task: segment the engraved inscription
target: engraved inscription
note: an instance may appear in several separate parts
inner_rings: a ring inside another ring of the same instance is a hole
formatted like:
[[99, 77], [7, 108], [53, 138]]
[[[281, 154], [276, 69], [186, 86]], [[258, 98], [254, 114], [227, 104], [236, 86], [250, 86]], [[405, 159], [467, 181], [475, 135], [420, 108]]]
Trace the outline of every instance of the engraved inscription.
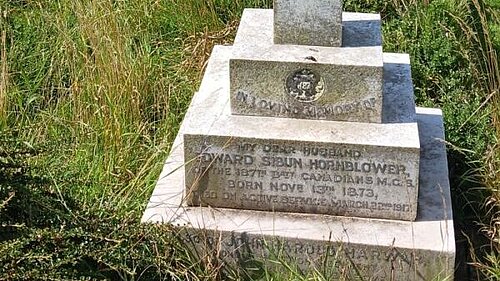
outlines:
[[[219, 256], [226, 262], [235, 262], [241, 260], [242, 255], [265, 261], [273, 260], [281, 253], [287, 253], [282, 258], [299, 266], [306, 266], [323, 264], [328, 260], [335, 262], [335, 266], [339, 268], [355, 265], [364, 275], [373, 276], [373, 272], [378, 272], [379, 275], [385, 272], [393, 275], [397, 272], [415, 272], [431, 263], [431, 258], [423, 252], [413, 250], [409, 251], [395, 247], [379, 246], [367, 246], [345, 245], [341, 243], [329, 242], [320, 242], [296, 239], [283, 240], [267, 237], [248, 235], [233, 235], [229, 236], [209, 233], [200, 234], [192, 233], [186, 233], [181, 236], [186, 245], [209, 251], [219, 249]], [[383, 275], [389, 279], [391, 277]]]
[[363, 111], [374, 111], [377, 105], [377, 100], [374, 98], [368, 98], [357, 101], [324, 105], [317, 105], [310, 103], [305, 103], [301, 105], [292, 104], [269, 100], [254, 96], [241, 90], [236, 93], [236, 102], [249, 108], [267, 112], [274, 115], [283, 116], [295, 116], [302, 115], [309, 118], [316, 119], [328, 119], [328, 118], [356, 113]]
[[289, 74], [286, 80], [285, 87], [287, 94], [301, 102], [312, 102], [317, 100], [321, 97], [325, 90], [325, 84], [323, 79], [320, 74], [315, 71], [308, 69], [300, 69]]
[[[264, 210], [323, 213], [327, 214], [360, 215], [370, 217], [389, 214], [397, 219], [416, 212], [416, 199], [418, 191], [418, 160], [407, 162], [398, 160], [400, 153], [380, 153], [380, 147], [368, 147], [336, 144], [322, 145], [276, 141], [241, 139], [228, 142], [227, 138], [211, 136], [211, 143], [205, 139], [186, 153], [189, 160], [186, 169], [186, 187], [196, 192], [191, 192], [191, 204], [196, 205], [202, 204], [217, 207], [228, 207]], [[377, 155], [391, 155], [383, 158]]]

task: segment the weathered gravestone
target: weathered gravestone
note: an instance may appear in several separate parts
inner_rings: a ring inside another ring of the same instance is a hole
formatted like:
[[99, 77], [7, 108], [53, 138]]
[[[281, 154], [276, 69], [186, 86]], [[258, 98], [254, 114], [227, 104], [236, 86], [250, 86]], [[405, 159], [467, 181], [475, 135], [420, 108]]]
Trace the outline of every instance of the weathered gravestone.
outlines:
[[[414, 220], [417, 212], [420, 146], [409, 69], [400, 70], [398, 83], [405, 89], [396, 93], [403, 98], [411, 97], [392, 118], [397, 120], [391, 124], [381, 124], [383, 116], [383, 60], [381, 48], [379, 16], [345, 14], [345, 30], [357, 29], [358, 36], [376, 39], [362, 47], [323, 48], [307, 46], [274, 45], [272, 41], [273, 11], [247, 10], [243, 15], [230, 60], [230, 90], [232, 114], [224, 115], [208, 124], [204, 118], [194, 120], [184, 130], [184, 149], [186, 165], [187, 204], [194, 206], [213, 206], [230, 208], [340, 215], [394, 219]], [[363, 66], [372, 56], [377, 66], [368, 83], [364, 84], [366, 76], [362, 72], [372, 67]], [[346, 122], [321, 122], [301, 119], [322, 119], [327, 116], [334, 120], [351, 120], [372, 121], [376, 123]], [[289, 114], [294, 118], [252, 118], [246, 115], [268, 116], [268, 112]], [[352, 41], [347, 34], [346, 42]], [[246, 116], [235, 116], [244, 112]], [[314, 56], [314, 62], [307, 58]]]
[[[216, 254], [229, 265], [256, 267], [266, 260], [281, 257], [307, 270], [326, 265], [325, 261], [333, 260], [339, 272], [347, 270], [370, 280], [424, 280], [452, 278], [455, 253], [454, 233], [441, 111], [435, 109], [415, 108], [409, 59], [407, 55], [382, 53], [379, 15], [341, 13], [342, 1], [314, 0], [307, 4], [293, 0], [275, 0], [275, 10], [248, 9], [244, 12], [234, 46], [214, 48], [199, 92], [194, 97], [142, 221], [174, 224], [182, 228], [182, 237], [200, 256]], [[322, 36], [303, 39], [310, 32], [325, 32]]]

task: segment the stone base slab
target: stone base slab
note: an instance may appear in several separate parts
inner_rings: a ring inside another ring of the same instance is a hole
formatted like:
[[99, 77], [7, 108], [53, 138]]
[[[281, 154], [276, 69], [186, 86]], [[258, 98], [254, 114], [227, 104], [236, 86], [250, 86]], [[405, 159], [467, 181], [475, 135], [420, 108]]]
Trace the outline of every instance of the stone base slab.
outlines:
[[[449, 182], [441, 110], [418, 108], [417, 115], [421, 146], [419, 203], [417, 220], [413, 222], [308, 214], [297, 214], [202, 207], [187, 207], [185, 199], [185, 170], [183, 136], [190, 124], [184, 122], [141, 221], [152, 223], [166, 223], [178, 226], [183, 239], [192, 245], [201, 258], [216, 254], [228, 264], [242, 267], [246, 265], [263, 266], [262, 259], [274, 259], [281, 256], [305, 270], [310, 270], [328, 258], [369, 280], [443, 280], [452, 280], [455, 254], [455, 245]], [[201, 92], [196, 94], [186, 118], [220, 116], [224, 112], [212, 111], [214, 104], [205, 104]], [[223, 64], [211, 62], [206, 72], [222, 71], [228, 67]], [[217, 47], [214, 52], [214, 57], [219, 57], [229, 51], [230, 47]], [[385, 117], [387, 122], [402, 120], [406, 114]], [[388, 83], [390, 89], [402, 89], [406, 88], [396, 83]], [[201, 89], [207, 89], [214, 81], [204, 80]], [[399, 55], [388, 55], [387, 61], [398, 61]], [[214, 103], [228, 104], [222, 99], [215, 99]], [[397, 112], [399, 107], [394, 105], [389, 111]], [[208, 91], [205, 95], [213, 94], [219, 91]], [[206, 112], [200, 112], [200, 107], [205, 107]], [[401, 105], [408, 104], [403, 97]], [[191, 110], [193, 106], [197, 108], [196, 112]], [[219, 90], [225, 86], [221, 84]]]
[[242, 17], [235, 41], [230, 64], [231, 98], [232, 114], [244, 115], [284, 117], [304, 119], [349, 121], [381, 123], [383, 102], [382, 94], [383, 64], [380, 24], [380, 16], [371, 14], [344, 13], [344, 28], [345, 44], [342, 48], [293, 45], [281, 45], [273, 43], [273, 11], [261, 9], [246, 9]]
[[182, 139], [178, 138], [171, 155], [168, 159], [145, 212], [142, 221], [152, 223], [166, 223], [180, 227], [181, 238], [203, 259], [218, 252], [218, 257], [233, 266], [239, 267], [260, 265], [267, 266], [261, 262], [270, 259], [285, 260], [297, 265], [304, 270], [311, 270], [324, 264], [325, 259], [333, 260], [339, 266], [349, 268], [352, 276], [356, 276], [357, 272], [367, 280], [452, 280], [454, 267], [455, 245], [450, 193], [447, 171], [447, 167], [441, 112], [437, 110], [429, 109], [418, 109], [419, 124], [421, 128], [422, 150], [418, 219], [413, 222], [306, 214], [281, 213], [202, 207], [187, 207], [184, 200], [184, 177]]
[[340, 271], [347, 269], [352, 277], [359, 275], [367, 280], [453, 280], [455, 246], [450, 191], [448, 180], [445, 148], [442, 141], [443, 137], [442, 117], [439, 110], [427, 109], [419, 109], [419, 123], [422, 129], [422, 140], [421, 177], [418, 218], [413, 222], [306, 214], [281, 213], [204, 207], [187, 207], [184, 200], [184, 177], [182, 139], [178, 138], [171, 155], [168, 159], [142, 219], [145, 223], [167, 223], [178, 227], [182, 238], [202, 260], [215, 254], [230, 266], [238, 268], [261, 266], [269, 266], [265, 261], [283, 260], [297, 265], [304, 271], [315, 269], [325, 265], [325, 260], [330, 260], [329, 267], [333, 262]]

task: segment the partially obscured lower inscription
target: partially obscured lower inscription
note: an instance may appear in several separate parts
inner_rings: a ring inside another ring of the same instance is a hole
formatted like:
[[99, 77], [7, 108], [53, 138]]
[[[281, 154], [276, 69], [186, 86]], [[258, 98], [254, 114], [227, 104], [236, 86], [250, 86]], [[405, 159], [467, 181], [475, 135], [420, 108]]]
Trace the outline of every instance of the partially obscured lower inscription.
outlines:
[[[339, 252], [344, 255], [349, 259], [355, 261], [359, 265], [365, 264], [391, 262], [397, 260], [401, 264], [406, 264], [412, 266], [417, 262], [424, 265], [426, 261], [417, 255], [419, 253], [407, 253], [394, 248], [374, 247], [371, 248], [360, 246], [343, 247], [334, 241], [328, 242], [324, 241], [320, 242], [303, 240], [297, 239], [281, 241], [275, 238], [266, 238], [258, 236], [239, 236], [235, 235], [222, 239], [218, 236], [213, 236], [207, 233], [202, 235], [195, 233], [184, 233], [183, 239], [185, 243], [190, 244], [203, 245], [207, 247], [220, 248], [220, 257], [224, 258], [228, 257], [235, 259], [243, 254], [241, 252], [246, 250], [255, 256], [266, 259], [272, 256], [271, 252], [285, 251], [284, 252], [290, 261], [296, 260], [299, 265], [317, 262], [327, 257], [333, 257], [338, 256]], [[260, 253], [266, 254], [261, 257]]]
[[282, 239], [251, 234], [231, 233], [232, 234], [207, 232], [201, 233], [191, 232], [182, 234], [183, 241], [190, 247], [196, 248], [198, 254], [207, 255], [217, 253], [218, 258], [232, 265], [237, 264], [240, 268], [252, 270], [252, 272], [263, 271], [271, 266], [276, 265], [281, 261], [304, 270], [330, 268], [338, 269], [337, 273], [330, 277], [339, 279], [347, 273], [354, 280], [359, 279], [359, 274], [371, 280], [409, 280], [408, 276], [413, 273], [415, 277], [410, 280], [431, 280], [425, 277], [433, 276], [432, 269], [440, 270], [440, 265], [437, 261], [437, 256], [421, 250], [401, 249], [385, 245], [373, 246], [336, 243], [335, 241], [321, 241], [297, 239]]
[[[218, 137], [186, 136], [187, 147], [186, 152], [186, 184], [191, 205], [208, 205], [220, 207], [243, 208], [249, 209], [336, 214], [355, 214], [370, 217], [380, 217], [380, 214], [394, 214], [395, 219], [406, 217], [405, 213], [415, 212], [418, 180], [418, 162], [406, 162], [398, 161], [401, 152], [388, 153], [382, 148], [360, 147], [343, 145], [319, 145], [288, 142], [273, 142], [234, 140]], [[378, 155], [388, 155], [381, 159]]]

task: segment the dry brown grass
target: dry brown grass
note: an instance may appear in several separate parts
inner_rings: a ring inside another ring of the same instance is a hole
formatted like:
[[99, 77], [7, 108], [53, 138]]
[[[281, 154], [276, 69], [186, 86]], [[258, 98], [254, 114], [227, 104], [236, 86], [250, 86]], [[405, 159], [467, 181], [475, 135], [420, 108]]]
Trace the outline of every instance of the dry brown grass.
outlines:
[[485, 228], [491, 242], [493, 248], [500, 253], [500, 146], [498, 142], [500, 139], [500, 74], [497, 49], [493, 46], [493, 41], [488, 22], [488, 16], [498, 20], [496, 12], [487, 10], [486, 11], [484, 2], [480, 0], [472, 0], [475, 9], [480, 21], [480, 30], [476, 34], [477, 38], [476, 41], [481, 51], [482, 65], [482, 72], [487, 76], [483, 88], [487, 90], [485, 99], [491, 102], [491, 115], [492, 125], [495, 129], [496, 137], [497, 142], [492, 144], [485, 156], [484, 178], [485, 187], [491, 194], [485, 205], [491, 216], [491, 222], [489, 227]]
[[[4, 122], [7, 114], [7, 95], [8, 77], [7, 50], [7, 46], [6, 31], [3, 27], [0, 36], [0, 126]], [[3, 22], [7, 17], [7, 10], [3, 11], [0, 7], [0, 27], [4, 26]]]
[[215, 31], [210, 31], [206, 27], [204, 31], [189, 36], [183, 41], [184, 53], [189, 55], [184, 58], [181, 68], [198, 73], [198, 80], [200, 80], [209, 58], [212, 50], [215, 45], [224, 45], [232, 43], [239, 23], [238, 21], [233, 21], [225, 26], [223, 29]]
[[468, 24], [464, 22], [459, 22], [464, 32], [475, 47], [475, 52], [471, 52], [471, 58], [475, 60], [476, 69], [472, 69], [475, 71], [476, 80], [483, 85], [481, 87], [484, 91], [484, 100], [481, 106], [476, 112], [485, 107], [489, 108], [490, 112], [491, 125], [494, 129], [494, 136], [483, 158], [482, 177], [482, 184], [488, 196], [483, 204], [485, 209], [486, 217], [478, 218], [479, 222], [483, 225], [482, 229], [488, 238], [490, 244], [482, 246], [480, 255], [484, 255], [484, 257], [474, 255], [472, 258], [474, 266], [481, 270], [486, 277], [492, 280], [499, 280], [500, 275], [500, 157], [500, 75], [498, 53], [493, 43], [493, 38], [490, 29], [490, 22], [500, 23], [499, 12], [488, 8], [484, 0], [471, 0], [469, 7], [471, 14], [476, 15], [476, 24]]
[[[128, 43], [125, 39], [130, 38], [131, 30], [124, 26], [120, 26], [120, 12], [113, 8], [110, 1], [75, 1], [74, 10], [80, 24], [79, 31], [83, 36], [87, 45], [87, 53], [77, 49], [72, 53], [77, 55], [83, 66], [81, 78], [75, 70], [75, 79], [73, 85], [73, 91], [77, 120], [91, 123], [102, 122], [105, 136], [104, 146], [111, 149], [116, 149], [122, 142], [122, 136], [125, 131], [123, 127], [128, 125], [131, 120], [141, 120], [133, 118], [141, 115], [141, 94], [147, 92], [149, 86], [147, 82], [147, 65], [141, 63], [141, 53], [135, 59], [127, 54]], [[127, 108], [117, 108], [118, 105], [127, 105]]]

